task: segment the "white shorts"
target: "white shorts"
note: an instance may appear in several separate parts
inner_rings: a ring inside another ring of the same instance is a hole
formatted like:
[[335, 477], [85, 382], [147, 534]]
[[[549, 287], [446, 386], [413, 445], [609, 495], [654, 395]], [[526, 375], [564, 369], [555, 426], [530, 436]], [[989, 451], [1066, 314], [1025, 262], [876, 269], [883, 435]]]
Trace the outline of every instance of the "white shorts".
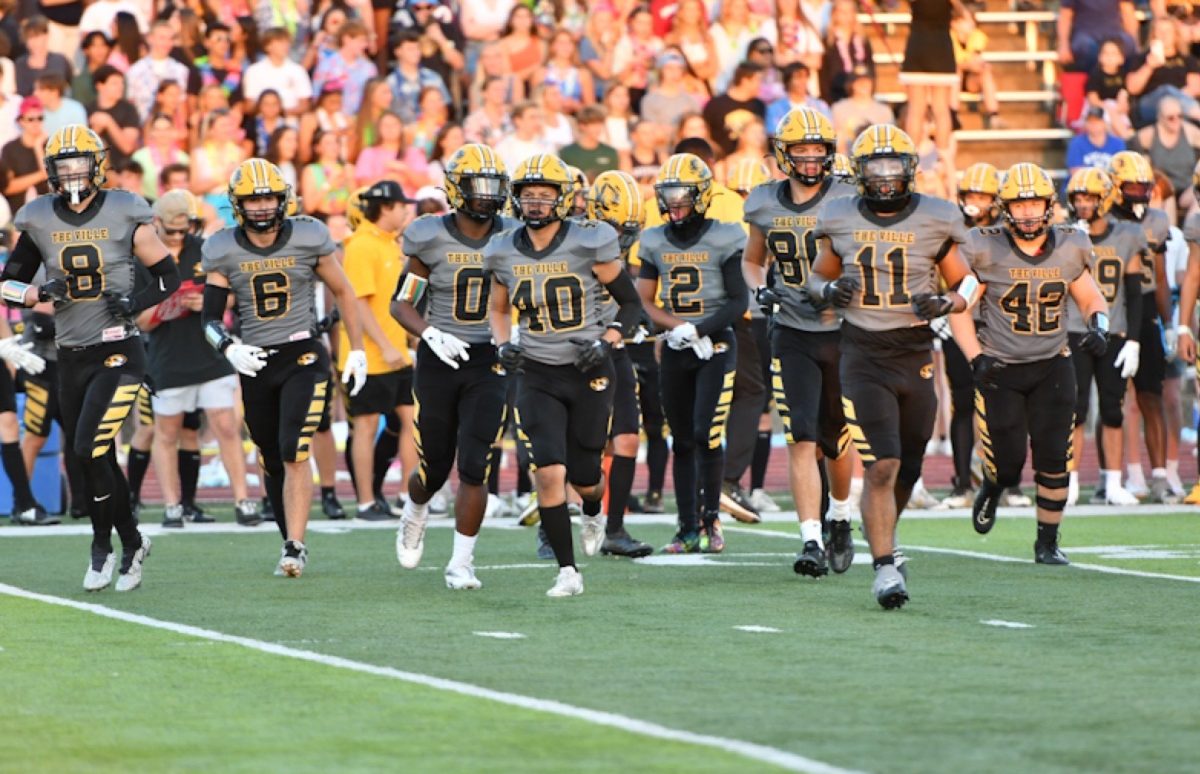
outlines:
[[208, 410], [233, 408], [240, 381], [235, 373], [224, 377], [199, 384], [161, 390], [152, 396], [153, 413], [167, 416], [172, 416], [200, 409]]

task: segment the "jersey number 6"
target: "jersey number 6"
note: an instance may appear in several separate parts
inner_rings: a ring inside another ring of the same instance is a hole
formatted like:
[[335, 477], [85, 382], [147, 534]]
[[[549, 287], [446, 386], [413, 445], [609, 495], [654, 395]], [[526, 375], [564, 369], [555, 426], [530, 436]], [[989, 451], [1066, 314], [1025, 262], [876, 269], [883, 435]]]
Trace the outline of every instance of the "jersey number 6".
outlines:
[[287, 314], [289, 308], [290, 288], [290, 280], [284, 272], [269, 272], [254, 275], [251, 280], [251, 285], [255, 314], [261, 321], [281, 317]]

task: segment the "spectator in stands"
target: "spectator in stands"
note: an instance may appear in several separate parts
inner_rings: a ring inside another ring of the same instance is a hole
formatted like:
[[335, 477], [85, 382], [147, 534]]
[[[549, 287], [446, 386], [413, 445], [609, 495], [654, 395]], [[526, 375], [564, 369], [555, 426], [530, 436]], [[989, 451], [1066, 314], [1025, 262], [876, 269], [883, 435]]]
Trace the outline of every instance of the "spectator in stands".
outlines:
[[726, 91], [738, 63], [749, 58], [752, 43], [760, 38], [770, 50], [777, 39], [776, 23], [772, 18], [753, 13], [748, 0], [725, 0], [721, 5], [719, 19], [710, 29], [718, 59], [718, 70], [714, 86], [717, 93]]
[[234, 62], [241, 64], [243, 70], [259, 60], [262, 54], [262, 43], [257, 29], [251, 18], [244, 16], [238, 16], [230, 27], [233, 54], [231, 58]]
[[141, 144], [141, 124], [136, 109], [124, 97], [125, 77], [114, 68], [105, 65], [95, 72], [94, 77], [97, 93], [96, 101], [87, 107], [88, 124], [100, 137], [108, 151], [108, 162], [115, 164], [130, 157]]
[[402, 19], [401, 25], [411, 27], [419, 32], [422, 52], [421, 66], [437, 72], [457, 99], [461, 91], [461, 76], [465, 63], [465, 40], [458, 20], [450, 5], [442, 0], [409, 0], [406, 11], [401, 11], [401, 17], [411, 16], [411, 24], [406, 25]]
[[[952, 0], [911, 0], [912, 17], [899, 78], [906, 91], [905, 130], [914, 141], [923, 136], [927, 117], [931, 112], [935, 128], [935, 144], [947, 175], [954, 176], [953, 118], [951, 112], [951, 91], [959, 88], [960, 81], [950, 29]], [[948, 179], [944, 182], [949, 190], [954, 181]]]
[[230, 104], [239, 104], [242, 100], [242, 82], [243, 72], [241, 66], [231, 59], [232, 49], [230, 29], [222, 24], [214, 21], [207, 28], [205, 36], [204, 53], [194, 59], [194, 67], [200, 78], [201, 88], [215, 85], [220, 86]]
[[622, 37], [621, 26], [616, 16], [614, 8], [606, 1], [591, 7], [584, 33], [580, 41], [580, 58], [582, 63], [592, 73], [598, 94], [604, 93], [613, 79], [613, 59], [617, 44]]
[[719, 170], [714, 170], [714, 174], [723, 180], [727, 180], [740, 163], [747, 161], [756, 162], [762, 162], [771, 152], [768, 146], [768, 136], [762, 119], [755, 117], [746, 124], [739, 135], [736, 147], [732, 152], [719, 162]]
[[112, 33], [113, 46], [108, 63], [123, 73], [127, 73], [132, 64], [144, 57], [147, 50], [146, 42], [135, 16], [129, 13], [122, 11], [117, 13], [113, 22]]
[[[663, 52], [657, 59], [658, 75], [656, 84], [641, 99], [640, 114], [643, 119], [661, 128], [664, 134], [677, 125], [680, 118], [685, 114], [697, 112], [701, 109], [701, 102], [686, 86], [688, 67], [686, 60], [677, 49], [671, 48]], [[631, 96], [635, 89], [631, 84], [630, 88]]]
[[195, 58], [204, 54], [204, 38], [202, 21], [195, 11], [190, 8], [176, 6], [174, 11], [170, 14], [169, 19], [174, 25], [178, 38], [176, 47], [172, 52], [172, 56], [190, 67]]
[[784, 96], [768, 105], [766, 116], [766, 127], [772, 131], [782, 117], [792, 109], [808, 108], [819, 112], [832, 120], [832, 111], [825, 101], [810, 95], [808, 91], [811, 75], [807, 65], [803, 62], [795, 62], [786, 66], [783, 71], [783, 81], [787, 90]]
[[652, 195], [652, 187], [661, 165], [666, 162], [666, 156], [661, 150], [663, 133], [660, 127], [646, 120], [634, 122], [630, 132], [631, 146], [627, 159], [621, 168], [630, 173], [643, 189], [643, 196]]
[[667, 45], [677, 47], [682, 53], [692, 71], [711, 88], [719, 72], [720, 61], [715, 42], [711, 32], [706, 8], [702, 0], [681, 0], [672, 22], [672, 27], [665, 39]]
[[[850, 95], [832, 106], [831, 112], [833, 125], [838, 135], [843, 154], [864, 127], [875, 124], [896, 122], [892, 108], [874, 98], [875, 84], [873, 77], [864, 69], [851, 74], [849, 81]], [[915, 142], [923, 133], [919, 133], [913, 137]]]
[[344, 214], [354, 182], [354, 168], [345, 162], [340, 155], [340, 145], [336, 134], [319, 132], [314, 141], [315, 159], [304, 167], [301, 178], [301, 193], [305, 212], [324, 221], [332, 216]]
[[227, 226], [234, 226], [233, 212], [227, 193], [229, 180], [234, 170], [246, 157], [238, 142], [239, 128], [229, 111], [218, 109], [205, 118], [201, 134], [202, 141], [193, 151], [191, 158], [192, 191], [214, 209]]
[[1130, 115], [1130, 96], [1125, 86], [1125, 75], [1124, 71], [1125, 57], [1119, 43], [1110, 40], [1104, 42], [1100, 47], [1097, 66], [1089, 73], [1085, 88], [1086, 106], [1102, 108], [1114, 134], [1126, 140], [1132, 136], [1133, 130]]
[[1148, 50], [1131, 60], [1127, 69], [1126, 86], [1130, 95], [1136, 99], [1135, 122], [1139, 126], [1155, 121], [1158, 101], [1167, 95], [1176, 98], [1182, 105], [1186, 118], [1200, 123], [1200, 62], [1191, 56], [1184, 48], [1178, 21], [1170, 16], [1154, 19]]
[[376, 141], [369, 147], [365, 148], [359, 153], [355, 166], [356, 187], [368, 186], [385, 179], [401, 182], [408, 170], [404, 160], [405, 155], [403, 122], [395, 113], [386, 112], [378, 119]]
[[570, 32], [559, 30], [553, 34], [549, 48], [549, 56], [545, 64], [537, 70], [532, 80], [535, 86], [546, 85], [555, 85], [562, 96], [562, 111], [573, 116], [582, 106], [594, 104], [596, 100], [596, 92], [591, 72], [580, 64], [576, 43]]
[[126, 159], [116, 164], [111, 167], [115, 181], [115, 188], [133, 193], [138, 193], [144, 189], [146, 178], [145, 172], [139, 164], [131, 159]]
[[1067, 147], [1066, 161], [1071, 175], [1081, 169], [1092, 167], [1106, 168], [1112, 156], [1126, 148], [1125, 142], [1111, 133], [1105, 119], [1104, 109], [1097, 107], [1089, 107], [1085, 115], [1084, 131], [1071, 139]]
[[502, 139], [494, 149], [501, 158], [510, 172], [516, 169], [520, 162], [536, 153], [552, 153], [553, 149], [543, 140], [541, 108], [533, 102], [528, 101], [519, 104], [513, 108], [512, 117], [515, 131]]
[[557, 152], [574, 141], [576, 136], [574, 124], [570, 118], [563, 112], [564, 100], [558, 86], [554, 84], [545, 84], [534, 89], [534, 100], [542, 107], [543, 139]]
[[[639, 7], [632, 12], [628, 20], [626, 32], [617, 43], [612, 55], [612, 81], [626, 84], [630, 89], [633, 104], [640, 106], [641, 100], [650, 85], [649, 75], [654, 66], [656, 57], [663, 51], [663, 40], [654, 34], [652, 16], [645, 7]], [[683, 58], [682, 51], [676, 49], [679, 56]]]
[[387, 80], [393, 94], [392, 108], [406, 124], [416, 121], [420, 113], [420, 101], [422, 93], [426, 88], [435, 88], [439, 90], [445, 103], [449, 104], [450, 96], [445, 84], [436, 72], [421, 66], [420, 34], [412, 30], [400, 32], [393, 47], [396, 59], [396, 66], [388, 76]]
[[[332, 5], [321, 15], [317, 29], [301, 61], [301, 65], [310, 72], [326, 59], [335, 55], [338, 50], [338, 33], [348, 19], [346, 7]], [[375, 44], [381, 49], [381, 64], [385, 67], [388, 54], [386, 47], [386, 32], [385, 37]], [[387, 30], [386, 24], [382, 29]]]
[[0, 149], [0, 183], [11, 212], [16, 213], [32, 195], [48, 194], [49, 190], [43, 159], [47, 134], [44, 129], [44, 110], [41, 102], [36, 96], [27, 96], [20, 103], [18, 122], [21, 130], [20, 136], [10, 141]]
[[189, 67], [169, 56], [177, 38], [169, 21], [158, 21], [152, 25], [148, 39], [148, 53], [130, 66], [127, 76], [127, 97], [137, 110], [143, 121], [152, 114], [156, 94], [161, 83], [171, 81], [184, 86], [189, 82]]
[[193, 123], [197, 125], [197, 133], [203, 116], [190, 116], [186, 108], [185, 96], [181, 84], [175, 81], [168, 80], [160, 83], [154, 99], [151, 115], [165, 115], [170, 117], [174, 126], [174, 141], [176, 146], [180, 148], [189, 148], [198, 143], [198, 139], [189, 137], [189, 124]]
[[467, 41], [465, 54], [467, 72], [473, 72], [476, 68], [481, 51], [485, 44], [498, 41], [503, 33], [512, 10], [516, 4], [515, 0], [462, 0], [460, 7], [460, 18], [462, 22], [462, 30]]
[[684, 140], [694, 138], [702, 139], [711, 146], [716, 147], [706, 117], [701, 113], [696, 113], [689, 113], [681, 116], [674, 134], [666, 138], [668, 142], [662, 143], [667, 147], [676, 146]]
[[[303, 115], [300, 120], [298, 137], [299, 147], [299, 161], [304, 162], [312, 158], [313, 139], [317, 131], [332, 132], [338, 136], [343, 148], [343, 155], [348, 159], [356, 157], [354, 138], [355, 121], [348, 117], [341, 109], [342, 94], [335, 90], [329, 89], [321, 91], [314, 110]], [[359, 117], [366, 115], [373, 93], [378, 99], [385, 100], [383, 111], [391, 102], [391, 92], [383, 79], [375, 79], [364, 90], [364, 105], [359, 113]], [[372, 113], [376, 118], [379, 113]]]
[[444, 95], [444, 85], [426, 86], [419, 96], [419, 112], [416, 124], [406, 124], [406, 145], [418, 148], [425, 154], [430, 153], [439, 130], [450, 120], [449, 105]]
[[41, 101], [45, 117], [45, 130], [47, 135], [51, 135], [60, 128], [73, 124], [84, 124], [88, 122], [87, 112], [79, 102], [64, 95], [68, 84], [60, 75], [54, 74], [40, 75], [35, 82], [34, 95]]
[[803, 0], [780, 0], [777, 7], [777, 20], [778, 36], [776, 61], [782, 66], [801, 61], [805, 62], [812, 72], [819, 71], [825, 47], [822, 41], [822, 31], [810, 5]]
[[25, 54], [25, 47], [22, 41], [19, 22], [20, 18], [14, 14], [16, 0], [0, 0], [0, 33], [9, 40], [10, 50], [7, 55], [14, 60]]
[[367, 27], [358, 21], [352, 20], [342, 26], [338, 34], [338, 52], [321, 60], [313, 73], [312, 88], [319, 93], [325, 86], [341, 90], [343, 95], [343, 110], [349, 114], [356, 114], [361, 103], [364, 85], [379, 74], [376, 67], [365, 55], [368, 45]]
[[[20, 135], [20, 131], [18, 117], [22, 98], [12, 92], [7, 94], [0, 90], [0, 148]], [[3, 178], [0, 174], [0, 193], [2, 193]]]
[[[481, 143], [493, 147], [506, 135], [513, 131], [513, 125], [509, 117], [507, 97], [509, 88], [504, 78], [491, 75], [483, 85], [481, 91], [481, 101], [478, 107], [468, 115], [462, 127], [465, 133], [467, 141]], [[480, 60], [481, 65], [488, 55], [485, 51]]]
[[[990, 64], [981, 56], [988, 45], [988, 36], [976, 27], [974, 18], [968, 13], [956, 13], [952, 16], [951, 29], [951, 40], [954, 46], [955, 58], [961, 81], [961, 91], [981, 95], [983, 110], [984, 129], [998, 129], [1004, 127], [998, 117], [999, 109], [996, 80]], [[951, 93], [951, 106], [956, 115], [959, 109], [959, 89], [953, 89]]]
[[711, 135], [721, 150], [722, 155], [727, 155], [735, 149], [742, 130], [756, 117], [761, 121], [765, 119], [766, 107], [758, 96], [764, 69], [759, 65], [743, 61], [735, 71], [732, 84], [726, 93], [717, 95], [704, 106], [703, 114]]
[[749, 44], [746, 60], [763, 67], [764, 72], [759, 94], [759, 98], [767, 105], [781, 98], [785, 92], [781, 71], [775, 64], [775, 49], [772, 43], [764, 38], [755, 38]]
[[[37, 6], [48, 21], [48, 49], [69, 59], [74, 58], [78, 52], [81, 36], [79, 24], [84, 8], [84, 2], [80, 0], [69, 0], [50, 2], [39, 0]], [[69, 83], [72, 74], [67, 74], [64, 79]]]
[[481, 49], [478, 60], [478, 64], [469, 89], [469, 112], [478, 111], [485, 102], [484, 92], [490, 80], [497, 79], [503, 83], [504, 109], [525, 99], [525, 85], [508, 70], [507, 60], [499, 43], [489, 43]]
[[519, 80], [527, 83], [543, 61], [543, 44], [536, 34], [534, 13], [529, 6], [519, 4], [513, 7], [500, 39], [501, 48], [507, 58], [509, 69]]
[[[310, 36], [311, 24], [310, 12], [304, 0], [250, 0], [254, 23], [258, 30], [281, 29], [288, 34], [289, 49], [286, 53], [287, 59], [294, 63], [299, 61], [303, 56]], [[265, 50], [269, 45], [265, 35], [262, 42]]]
[[308, 111], [314, 91], [309, 75], [300, 65], [290, 59], [292, 38], [288, 31], [279, 27], [273, 27], [263, 33], [261, 40], [266, 57], [248, 66], [243, 81], [243, 94], [246, 112], [250, 112], [254, 101], [268, 88], [276, 90], [282, 99], [285, 111], [289, 115], [298, 116]]
[[145, 172], [142, 195], [149, 200], [156, 199], [159, 193], [157, 182], [162, 171], [173, 165], [190, 165], [190, 155], [177, 147], [175, 140], [175, 127], [172, 117], [162, 114], [155, 114], [147, 124], [146, 145], [133, 153], [132, 158], [140, 164]]
[[162, 169], [158, 176], [158, 183], [160, 194], [169, 191], [179, 189], [190, 190], [190, 169], [184, 164], [172, 164]]
[[[233, 111], [224, 92], [217, 84], [201, 89], [196, 100], [196, 109], [192, 113], [188, 121], [191, 126], [189, 147], [194, 147], [199, 141], [199, 129], [207, 117], [217, 110], [226, 110], [232, 113], [235, 123], [241, 126], [246, 126], [246, 121], [239, 110]], [[281, 103], [274, 108], [281, 114], [282, 110]], [[255, 148], [251, 144], [249, 154], [254, 155]], [[258, 102], [262, 101], [262, 95]]]
[[434, 147], [431, 153], [427, 172], [431, 186], [440, 187], [444, 182], [446, 165], [455, 152], [467, 142], [463, 129], [460, 125], [453, 123], [448, 123], [441, 131], [435, 140]]
[[1200, 147], [1200, 128], [1184, 121], [1181, 102], [1172, 96], [1166, 96], [1158, 101], [1157, 123], [1142, 128], [1136, 134], [1136, 143], [1148, 157], [1154, 170], [1164, 175], [1174, 191], [1179, 212], [1187, 213], [1195, 202], [1192, 177]]
[[72, 96], [85, 105], [95, 101], [96, 93], [94, 78], [94, 73], [101, 67], [105, 65], [112, 51], [112, 46], [104, 33], [94, 31], [86, 33], [82, 42], [82, 49], [84, 57], [84, 66], [72, 80], [70, 86]]
[[291, 186], [293, 191], [299, 191], [299, 178], [296, 166], [298, 159], [299, 147], [298, 132], [294, 127], [283, 125], [273, 131], [269, 140], [264, 158], [278, 166], [286, 182]]
[[[84, 36], [84, 47], [86, 47], [86, 37], [93, 32], [98, 32], [108, 35], [118, 12], [125, 12], [136, 18], [141, 11], [137, 3], [130, 0], [94, 0], [85, 9], [78, 25], [80, 34]], [[143, 22], [143, 29], [148, 21]]]
[[1057, 26], [1057, 50], [1060, 66], [1083, 72], [1090, 72], [1095, 65], [1101, 42], [1111, 39], [1119, 41], [1127, 58], [1133, 56], [1137, 50], [1138, 25], [1134, 3], [1130, 0], [1061, 0]]
[[[388, 80], [380, 78], [368, 83], [364, 90], [364, 104], [354, 120], [354, 127], [350, 135], [348, 160], [356, 160], [361, 149], [374, 143], [377, 131], [376, 124], [384, 112], [393, 110], [394, 94]], [[301, 158], [310, 159], [313, 154], [311, 150], [313, 133], [306, 134], [305, 124], [301, 125]], [[329, 91], [329, 100], [336, 100], [337, 112], [332, 115], [340, 114], [340, 92]], [[316, 120], [307, 122], [310, 128], [316, 125]], [[330, 109], [333, 110], [334, 103], [330, 102]], [[330, 131], [323, 126], [321, 131]]]
[[820, 95], [827, 103], [831, 104], [849, 96], [849, 75], [864, 69], [874, 78], [875, 72], [874, 55], [871, 42], [863, 32], [858, 21], [856, 0], [835, 0], [832, 8], [830, 22], [824, 43], [824, 52], [820, 65]]
[[278, 93], [271, 88], [260, 93], [255, 111], [244, 118], [242, 127], [243, 135], [242, 145], [246, 156], [264, 156], [272, 134], [283, 126], [297, 127], [297, 122], [284, 114], [282, 101]]
[[563, 147], [559, 153], [564, 162], [581, 170], [589, 181], [595, 179], [601, 172], [618, 168], [620, 158], [616, 149], [602, 142], [605, 130], [606, 115], [602, 107], [593, 105], [580, 110], [577, 119], [576, 142]]
[[25, 19], [21, 24], [21, 38], [28, 52], [15, 60], [15, 71], [16, 93], [22, 96], [32, 96], [36, 79], [44, 75], [54, 74], [61, 76], [68, 84], [73, 77], [72, 67], [67, 58], [60, 54], [50, 51], [50, 44], [48, 32], [49, 24], [45, 16], [33, 16]]
[[603, 105], [606, 113], [605, 128], [603, 141], [617, 150], [619, 155], [624, 159], [630, 148], [630, 127], [635, 117], [632, 110], [629, 90], [624, 84], [613, 84], [604, 95]]

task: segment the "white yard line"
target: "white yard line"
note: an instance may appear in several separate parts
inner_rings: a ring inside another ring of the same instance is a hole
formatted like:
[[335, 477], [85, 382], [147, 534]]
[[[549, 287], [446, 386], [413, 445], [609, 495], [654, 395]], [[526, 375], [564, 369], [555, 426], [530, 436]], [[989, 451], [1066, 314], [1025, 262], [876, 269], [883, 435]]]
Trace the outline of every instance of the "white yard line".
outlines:
[[1035, 627], [1031, 624], [997, 619], [988, 619], [986, 620], [979, 620], [981, 624], [994, 627], [1014, 629], [1031, 629]]
[[851, 771], [780, 749], [741, 740], [696, 733], [614, 713], [580, 707], [553, 700], [543, 699], [491, 689], [463, 682], [381, 666], [155, 618], [85, 602], [39, 593], [0, 583], [0, 594], [72, 609], [111, 619], [214, 642], [226, 643], [269, 654], [391, 679], [440, 690], [582, 721], [648, 737], [717, 749], [752, 760], [770, 764], [787, 770], [815, 774], [855, 774]]

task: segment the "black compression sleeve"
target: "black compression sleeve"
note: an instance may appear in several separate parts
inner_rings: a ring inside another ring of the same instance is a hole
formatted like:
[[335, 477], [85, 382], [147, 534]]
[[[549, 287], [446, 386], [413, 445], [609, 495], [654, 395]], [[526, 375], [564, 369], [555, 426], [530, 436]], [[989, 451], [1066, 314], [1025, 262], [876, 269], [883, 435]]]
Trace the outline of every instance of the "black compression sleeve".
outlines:
[[23, 232], [17, 242], [4, 265], [0, 279], [5, 280], [11, 279], [26, 283], [32, 282], [39, 267], [43, 262], [43, 256], [29, 232]]
[[1138, 340], [1142, 323], [1143, 305], [1142, 274], [1139, 272], [1125, 273], [1123, 278], [1125, 301], [1125, 310], [1127, 330], [1126, 337], [1130, 340]]
[[605, 285], [605, 287], [619, 306], [616, 320], [621, 326], [622, 335], [630, 336], [641, 320], [643, 312], [641, 300], [633, 281], [627, 273], [622, 270], [612, 282]]
[[206, 339], [214, 348], [221, 352], [233, 341], [224, 324], [224, 315], [226, 310], [229, 293], [229, 288], [206, 284], [202, 296], [202, 308], [201, 317]]
[[741, 269], [741, 251], [725, 262], [722, 267], [724, 286], [728, 299], [715, 314], [697, 325], [698, 336], [707, 336], [730, 327], [739, 318], [744, 314], [748, 306], [748, 290]]
[[161, 260], [147, 268], [152, 277], [152, 281], [144, 286], [141, 291], [133, 295], [134, 305], [133, 309], [134, 313], [139, 313], [167, 299], [180, 287], [181, 281], [175, 261], [172, 256], [168, 255]]
[[658, 280], [659, 274], [656, 265], [643, 261], [640, 265], [638, 273], [638, 279], [647, 279]]

